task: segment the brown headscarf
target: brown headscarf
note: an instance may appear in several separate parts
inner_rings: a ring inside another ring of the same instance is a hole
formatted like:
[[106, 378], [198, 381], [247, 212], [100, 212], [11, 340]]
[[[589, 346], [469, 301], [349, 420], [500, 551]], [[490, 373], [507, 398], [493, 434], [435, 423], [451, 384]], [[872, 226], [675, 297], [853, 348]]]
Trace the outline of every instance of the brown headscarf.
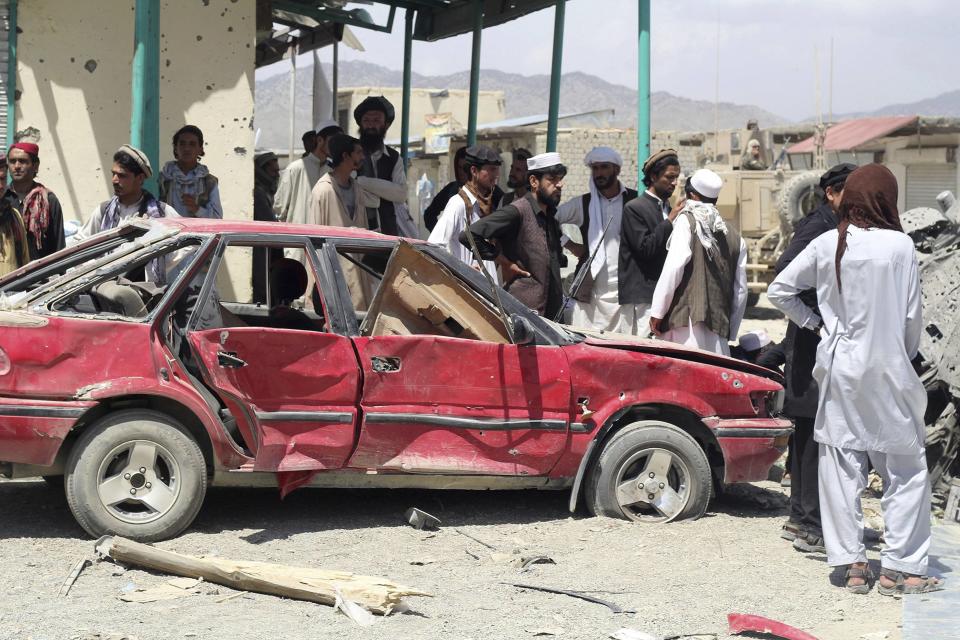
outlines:
[[876, 228], [903, 231], [897, 210], [898, 188], [896, 179], [890, 170], [881, 164], [872, 163], [854, 170], [846, 179], [839, 211], [838, 242], [835, 261], [838, 289], [842, 292], [840, 269], [841, 260], [846, 250], [847, 230], [851, 224], [860, 228]]

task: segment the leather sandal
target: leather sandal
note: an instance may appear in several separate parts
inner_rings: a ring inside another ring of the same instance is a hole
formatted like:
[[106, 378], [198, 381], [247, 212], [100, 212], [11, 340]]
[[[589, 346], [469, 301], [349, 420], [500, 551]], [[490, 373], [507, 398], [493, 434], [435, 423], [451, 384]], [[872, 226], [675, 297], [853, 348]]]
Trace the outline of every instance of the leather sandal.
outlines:
[[780, 537], [786, 540], [791, 541], [795, 540], [798, 537], [804, 535], [803, 527], [799, 523], [793, 522], [788, 520], [782, 527]]
[[[885, 586], [882, 582], [878, 582], [878, 592], [885, 596], [899, 597], [904, 595], [930, 593], [944, 589], [944, 579], [931, 576], [923, 576], [916, 574], [911, 574], [891, 569], [883, 568], [880, 575], [894, 582], [892, 586]], [[905, 582], [910, 578], [922, 578], [920, 584], [909, 584]]]
[[[874, 577], [869, 567], [860, 567], [853, 565], [848, 565], [844, 574], [845, 586], [846, 590], [852, 593], [859, 594], [867, 594], [870, 589], [870, 582]], [[850, 579], [856, 579], [863, 580], [863, 584], [850, 584]]]

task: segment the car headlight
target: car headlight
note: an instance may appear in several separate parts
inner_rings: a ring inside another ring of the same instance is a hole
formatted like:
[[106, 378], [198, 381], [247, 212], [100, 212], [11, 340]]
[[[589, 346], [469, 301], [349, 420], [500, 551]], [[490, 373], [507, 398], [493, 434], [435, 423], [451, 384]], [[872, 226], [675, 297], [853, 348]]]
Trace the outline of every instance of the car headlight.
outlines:
[[775, 416], [779, 414], [782, 410], [784, 402], [785, 393], [782, 389], [778, 391], [757, 391], [749, 393], [755, 414], [760, 415]]

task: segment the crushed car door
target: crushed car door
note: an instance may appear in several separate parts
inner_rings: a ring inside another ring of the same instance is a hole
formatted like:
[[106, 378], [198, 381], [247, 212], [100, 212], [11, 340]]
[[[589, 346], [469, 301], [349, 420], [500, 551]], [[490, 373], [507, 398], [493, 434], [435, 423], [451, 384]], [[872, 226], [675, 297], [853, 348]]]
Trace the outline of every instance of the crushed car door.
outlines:
[[431, 257], [403, 242], [393, 253], [355, 343], [363, 372], [361, 437], [349, 465], [356, 468], [400, 470], [404, 472], [500, 475], [547, 475], [566, 447], [571, 410], [569, 366], [560, 346], [511, 345], [499, 315], [472, 288]]
[[354, 350], [348, 338], [328, 333], [260, 327], [233, 327], [191, 332], [189, 336], [190, 344], [202, 362], [204, 378], [218, 393], [244, 409], [245, 418], [253, 424], [253, 436], [256, 442], [247, 444], [256, 452], [254, 469], [258, 471], [290, 471], [336, 469], [344, 465], [354, 445], [360, 377]]

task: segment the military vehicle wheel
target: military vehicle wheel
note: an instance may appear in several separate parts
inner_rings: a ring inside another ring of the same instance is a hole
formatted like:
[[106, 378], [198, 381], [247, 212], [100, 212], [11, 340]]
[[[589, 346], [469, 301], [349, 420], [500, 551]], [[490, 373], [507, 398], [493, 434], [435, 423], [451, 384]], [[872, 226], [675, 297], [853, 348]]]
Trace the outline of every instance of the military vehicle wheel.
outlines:
[[110, 414], [84, 431], [67, 460], [65, 485], [68, 504], [78, 523], [93, 537], [114, 533], [143, 543], [173, 538], [190, 525], [201, 508], [207, 485], [206, 464], [200, 448], [185, 428], [170, 417], [156, 411], [133, 409]]
[[647, 420], [630, 424], [614, 435], [606, 444], [592, 468], [586, 486], [587, 502], [594, 515], [628, 519], [640, 522], [657, 523], [689, 518], [696, 519], [703, 515], [708, 505], [712, 486], [711, 470], [706, 455], [695, 439], [675, 425], [655, 420]]
[[818, 199], [816, 191], [820, 178], [820, 172], [812, 171], [795, 176], [786, 181], [779, 192], [777, 202], [777, 211], [779, 216], [794, 225], [812, 211], [818, 204]]

